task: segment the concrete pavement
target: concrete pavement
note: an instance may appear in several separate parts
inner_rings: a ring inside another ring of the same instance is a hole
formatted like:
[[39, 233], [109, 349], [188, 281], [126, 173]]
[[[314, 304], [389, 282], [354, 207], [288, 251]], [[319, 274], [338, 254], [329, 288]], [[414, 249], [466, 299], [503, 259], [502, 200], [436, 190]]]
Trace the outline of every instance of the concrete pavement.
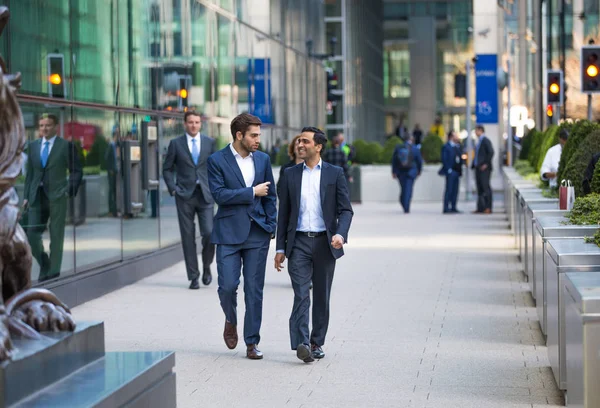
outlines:
[[[269, 255], [264, 304], [261, 349], [266, 355], [260, 362], [246, 359], [243, 343], [234, 352], [227, 349], [222, 341], [223, 317], [216, 291], [216, 282], [197, 291], [188, 290], [183, 262], [142, 281], [75, 308], [73, 312], [78, 321], [105, 320], [107, 349], [111, 351], [146, 350], [172, 350], [176, 352], [178, 407], [343, 407], [510, 408], [555, 407], [563, 404], [551, 373], [532, 301], [519, 266], [504, 213], [487, 216], [441, 214], [442, 204], [415, 203], [410, 215], [403, 214], [397, 204], [375, 204], [357, 205], [345, 257], [338, 262], [332, 295], [331, 316], [325, 359], [307, 365], [297, 360], [289, 345], [288, 322], [293, 296], [288, 274], [273, 271], [274, 246]], [[243, 315], [243, 293], [240, 287], [240, 319]]]

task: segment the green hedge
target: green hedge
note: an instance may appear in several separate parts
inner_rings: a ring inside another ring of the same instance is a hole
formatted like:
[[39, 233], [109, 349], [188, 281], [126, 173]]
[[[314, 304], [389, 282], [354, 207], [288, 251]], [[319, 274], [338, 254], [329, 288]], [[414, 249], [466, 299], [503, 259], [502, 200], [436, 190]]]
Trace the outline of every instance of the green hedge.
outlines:
[[432, 133], [429, 133], [422, 141], [421, 149], [421, 153], [425, 162], [430, 164], [441, 163], [441, 151], [444, 144], [442, 140], [439, 136]]
[[397, 145], [405, 143], [399, 137], [393, 136], [388, 139], [385, 143], [378, 159], [378, 162], [382, 164], [387, 164], [391, 163], [393, 153]]
[[[557, 175], [557, 180], [560, 181], [567, 178], [565, 174], [566, 169], [569, 162], [574, 153], [589, 134], [600, 128], [597, 124], [584, 120], [575, 122], [572, 126], [568, 140], [563, 149]], [[585, 165], [587, 167], [587, 161]]]
[[540, 155], [541, 146], [544, 139], [544, 133], [540, 132], [536, 132], [533, 136], [533, 138], [528, 154], [528, 159], [531, 166], [535, 169], [538, 163]]
[[536, 136], [535, 135], [536, 133], [540, 133], [535, 129], [531, 129], [524, 137], [521, 141], [521, 151], [520, 151], [518, 159], [521, 160], [527, 160], [532, 143]]
[[600, 194], [600, 165], [597, 164], [594, 169], [594, 172], [591, 184], [591, 192], [594, 193]]
[[535, 169], [533, 168], [528, 160], [517, 160], [514, 164], [514, 168], [517, 173], [524, 177], [525, 176], [529, 174], [535, 173]]
[[583, 197], [577, 197], [574, 203], [573, 209], [568, 213], [567, 217], [570, 225], [594, 225], [600, 223], [600, 194], [593, 193]]
[[595, 131], [585, 138], [573, 152], [560, 178], [559, 176], [559, 182], [564, 179], [571, 181], [575, 189], [576, 197], [580, 197], [583, 195], [582, 184], [585, 171], [589, 162], [595, 153], [600, 152], [600, 130]]
[[551, 126], [543, 133], [538, 160], [535, 169], [538, 173], [540, 171], [544, 160], [548, 150], [552, 147], [559, 143], [558, 132], [560, 127], [556, 126]]

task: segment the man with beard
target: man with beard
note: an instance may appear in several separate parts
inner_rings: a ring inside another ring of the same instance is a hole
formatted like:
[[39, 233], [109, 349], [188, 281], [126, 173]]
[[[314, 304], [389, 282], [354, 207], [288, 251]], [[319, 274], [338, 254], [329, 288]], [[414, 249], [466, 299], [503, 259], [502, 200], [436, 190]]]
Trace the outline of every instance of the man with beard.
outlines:
[[[292, 313], [289, 321], [291, 346], [299, 359], [307, 363], [324, 357], [323, 347], [328, 327], [330, 296], [336, 261], [344, 254], [343, 247], [347, 240], [353, 214], [343, 169], [322, 161], [321, 155], [328, 140], [322, 131], [313, 127], [305, 127], [298, 141], [298, 155], [304, 162], [286, 170], [281, 185], [280, 203], [277, 230], [277, 253], [275, 257], [275, 268], [280, 272], [285, 258], [289, 257], [289, 272], [295, 296]], [[309, 337], [310, 288], [311, 280], [313, 284], [312, 332]]]
[[240, 276], [243, 272], [246, 312], [244, 322], [244, 338], [247, 348], [246, 354], [249, 359], [263, 359], [263, 354], [257, 347], [260, 341], [260, 329], [262, 317], [263, 292], [266, 264], [270, 239], [274, 236], [276, 225], [276, 190], [269, 156], [258, 150], [261, 133], [261, 119], [243, 112], [231, 122], [232, 143], [208, 158], [208, 181], [213, 198], [219, 207], [214, 222], [212, 241], [217, 247], [218, 292], [225, 319], [224, 339], [228, 349], [234, 349], [238, 343], [237, 324], [237, 289], [240, 283]]

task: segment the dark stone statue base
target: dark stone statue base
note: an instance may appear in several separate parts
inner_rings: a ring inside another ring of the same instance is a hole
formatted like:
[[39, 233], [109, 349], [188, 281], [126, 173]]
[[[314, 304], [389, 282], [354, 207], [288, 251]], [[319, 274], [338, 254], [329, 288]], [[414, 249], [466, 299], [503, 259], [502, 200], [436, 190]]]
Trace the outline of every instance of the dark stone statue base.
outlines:
[[9, 407], [156, 407], [176, 407], [175, 374], [172, 370], [175, 364], [174, 352], [105, 352], [103, 323], [79, 323], [74, 333], [42, 333], [49, 338], [42, 341], [14, 340], [17, 350], [12, 361], [7, 361], [0, 364], [0, 408]]

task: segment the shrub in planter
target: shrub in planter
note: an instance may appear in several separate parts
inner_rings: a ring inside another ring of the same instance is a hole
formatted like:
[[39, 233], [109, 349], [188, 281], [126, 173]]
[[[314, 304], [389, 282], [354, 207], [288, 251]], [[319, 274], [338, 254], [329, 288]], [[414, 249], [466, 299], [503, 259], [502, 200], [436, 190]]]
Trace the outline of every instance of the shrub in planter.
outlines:
[[521, 141], [521, 150], [519, 154], [519, 160], [527, 160], [532, 143], [536, 133], [540, 132], [535, 129], [531, 129], [525, 136]]
[[582, 142], [591, 133], [600, 128], [597, 124], [584, 120], [576, 122], [572, 125], [569, 138], [563, 149], [557, 175], [557, 180], [561, 180], [565, 179], [565, 175], [563, 174], [572, 156]]
[[440, 137], [434, 134], [430, 133], [423, 139], [421, 147], [421, 152], [423, 159], [426, 163], [433, 164], [441, 162], [441, 150], [444, 144]]
[[570, 225], [594, 225], [600, 223], [600, 194], [593, 193], [583, 197], [577, 197], [574, 203], [573, 209], [568, 213], [567, 217]]
[[86, 158], [86, 165], [91, 166], [99, 166], [103, 169], [105, 169], [105, 152], [109, 145], [108, 141], [101, 135], [97, 135], [94, 141]]
[[531, 165], [528, 160], [520, 160], [515, 163], [514, 167], [518, 174], [524, 177], [525, 176], [529, 174], [535, 173], [535, 170]]
[[397, 145], [405, 143], [398, 137], [394, 136], [388, 139], [385, 143], [382, 151], [378, 159], [378, 163], [385, 164], [390, 164], [392, 159], [393, 153]]
[[83, 168], [83, 174], [84, 176], [99, 175], [101, 174], [101, 166], [86, 166], [84, 167]]
[[540, 132], [536, 132], [532, 141], [528, 156], [529, 161], [531, 166], [535, 169], [539, 160], [540, 152], [542, 143], [544, 139], [544, 133]]
[[372, 164], [377, 163], [383, 151], [383, 147], [377, 142], [371, 142], [366, 145], [364, 151], [363, 160], [364, 160], [363, 164]]
[[594, 172], [591, 184], [591, 189], [592, 193], [596, 193], [600, 194], [600, 165], [597, 164], [595, 168], [594, 167]]
[[597, 130], [585, 138], [579, 145], [570, 158], [561, 176], [558, 180], [571, 180], [575, 189], [576, 198], [583, 195], [582, 184], [585, 171], [589, 162], [595, 153], [600, 152], [600, 130]]
[[536, 164], [535, 169], [538, 173], [541, 168], [547, 152], [549, 149], [559, 143], [559, 137], [558, 139], [559, 130], [559, 126], [551, 126], [544, 132], [539, 154], [537, 165]]

